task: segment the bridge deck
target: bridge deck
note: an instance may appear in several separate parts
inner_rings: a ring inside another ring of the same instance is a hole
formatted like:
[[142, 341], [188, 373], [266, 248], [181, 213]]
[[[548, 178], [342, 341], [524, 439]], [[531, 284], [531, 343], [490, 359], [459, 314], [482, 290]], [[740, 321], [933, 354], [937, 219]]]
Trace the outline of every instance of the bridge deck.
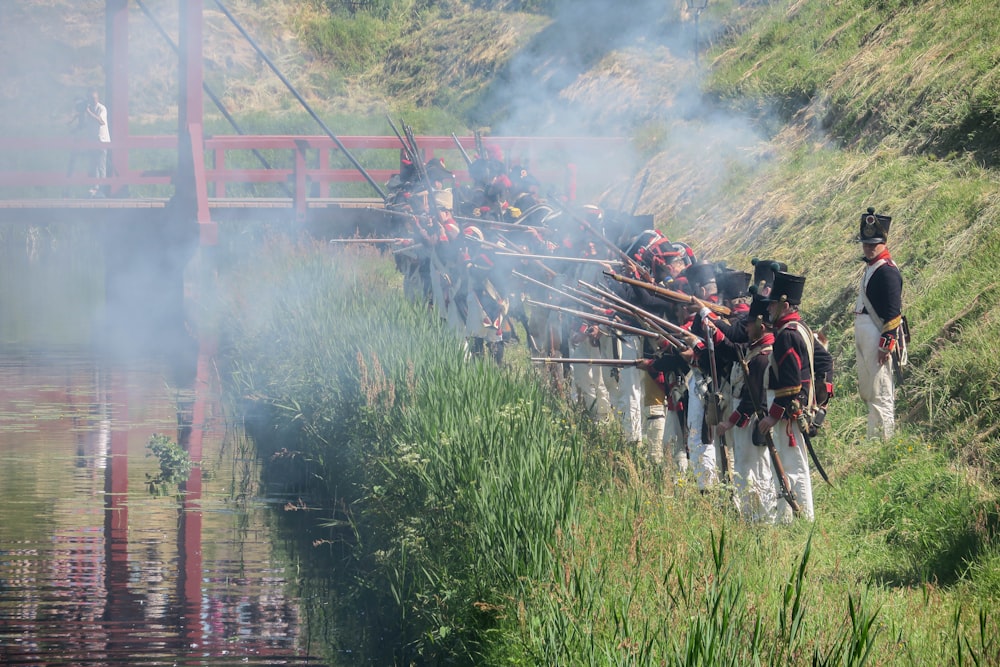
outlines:
[[[80, 198], [69, 197], [54, 199], [0, 199], [0, 209], [38, 210], [71, 209], [133, 209], [164, 208], [169, 199], [165, 198]], [[209, 208], [216, 209], [245, 208], [268, 208], [291, 209], [294, 205], [293, 199], [280, 197], [272, 198], [255, 197], [251, 198], [216, 198], [208, 197]], [[384, 202], [378, 198], [313, 198], [306, 201], [307, 207], [312, 209], [335, 208], [381, 208]]]

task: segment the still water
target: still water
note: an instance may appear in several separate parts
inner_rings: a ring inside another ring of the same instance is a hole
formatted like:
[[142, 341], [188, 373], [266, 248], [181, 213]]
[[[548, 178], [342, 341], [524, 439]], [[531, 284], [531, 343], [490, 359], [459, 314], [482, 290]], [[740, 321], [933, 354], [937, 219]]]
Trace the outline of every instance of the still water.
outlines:
[[[288, 561], [273, 545], [274, 510], [254, 492], [252, 461], [244, 461], [239, 437], [228, 431], [218, 408], [216, 388], [202, 376], [193, 391], [171, 388], [160, 365], [149, 361], [109, 364], [72, 350], [39, 353], [0, 349], [0, 633], [0, 664], [323, 664], [309, 656], [309, 639], [305, 635]], [[185, 442], [196, 464], [186, 483], [153, 493], [148, 482], [159, 473], [159, 461], [146, 446], [154, 433]]]
[[[252, 448], [221, 412], [214, 346], [207, 340], [193, 341], [184, 369], [159, 353], [111, 354], [96, 351], [93, 341], [66, 343], [67, 336], [51, 336], [52, 312], [43, 315], [46, 331], [32, 333], [24, 312], [10, 313], [11, 298], [0, 301], [0, 485], [0, 665], [322, 665], [321, 650], [306, 621], [293, 551], [284, 547], [277, 515], [286, 499], [266, 496], [257, 483], [258, 471]], [[156, 433], [184, 446], [195, 465], [186, 481], [153, 487], [161, 465], [147, 445]], [[12, 296], [11, 272], [6, 270], [0, 295]], [[18, 280], [42, 268], [25, 266]], [[45, 338], [60, 339], [58, 344], [38, 343]], [[12, 319], [20, 324], [13, 336]]]

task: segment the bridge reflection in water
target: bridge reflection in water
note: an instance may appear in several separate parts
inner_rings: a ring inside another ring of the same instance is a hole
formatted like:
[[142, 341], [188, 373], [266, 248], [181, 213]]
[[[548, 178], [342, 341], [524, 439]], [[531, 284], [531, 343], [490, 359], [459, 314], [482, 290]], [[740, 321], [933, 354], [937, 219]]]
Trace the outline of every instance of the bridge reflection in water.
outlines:
[[[0, 348], [0, 505], [0, 664], [22, 664], [322, 664], [308, 654], [305, 624], [280, 552], [272, 546], [273, 515], [265, 501], [251, 497], [238, 468], [253, 470], [253, 463], [221, 416], [210, 343], [191, 349], [190, 365], [180, 373], [160, 359], [140, 358], [109, 360], [72, 347], [61, 352]], [[157, 432], [183, 444], [196, 464], [179, 494], [151, 495], [147, 481], [159, 471], [159, 460], [149, 455], [148, 441]]]

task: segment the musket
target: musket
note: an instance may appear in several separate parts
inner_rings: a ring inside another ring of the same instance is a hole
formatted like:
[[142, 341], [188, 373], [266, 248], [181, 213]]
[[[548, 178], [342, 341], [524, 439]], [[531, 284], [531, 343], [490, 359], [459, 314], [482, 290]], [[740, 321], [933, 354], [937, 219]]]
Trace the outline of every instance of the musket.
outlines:
[[490, 220], [482, 218], [473, 218], [453, 216], [456, 221], [466, 223], [485, 228], [506, 231], [525, 231], [546, 232], [550, 231], [549, 228]]
[[[599, 305], [641, 320], [653, 329], [678, 350], [688, 349], [690, 346], [675, 337], [660, 323], [664, 320], [651, 313], [620, 299], [613, 301], [595, 294], [589, 294], [573, 288], [567, 287], [573, 292], [590, 299]], [[579, 280], [579, 284], [588, 285], [584, 281]]]
[[[476, 226], [491, 229], [506, 231], [517, 231], [526, 232], [530, 231], [539, 232], [546, 232], [550, 231], [548, 228], [514, 223], [509, 223], [479, 218], [472, 218], [456, 216], [452, 216], [456, 222], [472, 224]], [[365, 207], [361, 210], [380, 212], [390, 215], [405, 217], [412, 217], [418, 214], [382, 208], [369, 207]]]
[[327, 242], [331, 244], [351, 244], [355, 243], [360, 244], [374, 244], [397, 243], [411, 239], [399, 238], [344, 238], [342, 239], [331, 239]]
[[682, 303], [696, 304], [700, 306], [709, 308], [714, 313], [726, 316], [731, 315], [731, 311], [728, 307], [705, 301], [691, 295], [661, 287], [650, 282], [635, 279], [619, 274], [612, 272], [604, 272], [604, 274], [620, 282], [643, 288], [649, 291], [669, 299]]
[[474, 133], [474, 140], [478, 158], [481, 159], [486, 159], [486, 156], [481, 134], [477, 129]]
[[458, 138], [455, 133], [451, 133], [451, 137], [459, 150], [468, 168], [472, 166], [473, 161], [469, 155], [466, 151]]
[[[777, 474], [783, 497], [791, 508], [795, 516], [800, 516], [802, 511], [796, 499], [781, 461], [770, 430], [763, 434], [775, 473]], [[744, 351], [740, 348], [739, 355], [739, 362], [744, 375], [745, 387], [749, 393], [754, 411], [758, 419], [762, 419], [765, 415], [758, 396], [751, 385], [749, 366]], [[756, 423], [750, 427], [757, 429]]]
[[528, 298], [527, 303], [541, 307], [577, 316], [582, 319], [623, 331], [651, 338], [660, 339], [663, 337], [659, 334], [649, 330], [631, 326], [600, 316], [551, 304], [535, 301]]
[[632, 208], [630, 214], [634, 216], [642, 195], [645, 189], [648, 180], [649, 174], [649, 169], [644, 174], [639, 186]]
[[514, 256], [526, 259], [551, 260], [575, 263], [581, 263], [588, 264], [592, 263], [605, 265], [612, 264], [620, 264], [619, 260], [602, 260], [590, 258], [583, 258], [554, 255], [539, 255], [524, 253], [496, 252], [496, 256]]
[[[553, 286], [513, 270], [512, 275], [523, 279], [531, 283], [549, 290], [561, 296], [586, 307], [592, 308], [598, 305], [610, 308], [619, 312], [627, 312], [634, 315], [632, 312], [607, 300], [600, 300], [604, 303], [595, 303], [596, 297], [584, 293], [567, 286], [574, 294], [559, 289]], [[686, 347], [683, 343], [674, 338], [666, 331], [657, 326], [652, 322], [647, 322], [657, 330], [656, 332], [679, 349]], [[587, 302], [586, 298], [592, 299]]]
[[554, 286], [513, 270], [511, 273], [514, 276], [551, 291], [560, 296], [584, 306], [593, 308], [594, 304], [564, 291]]
[[560, 203], [557, 199], [553, 199], [554, 204], [565, 214], [569, 215], [573, 221], [579, 224], [586, 230], [599, 240], [609, 249], [623, 260], [625, 264], [634, 270], [640, 275], [651, 280], [652, 278], [647, 270], [639, 264], [623, 250], [612, 242], [603, 234], [594, 228], [590, 223], [580, 216], [576, 214]]
[[[718, 414], [721, 396], [715, 349], [714, 336], [706, 325], [706, 343], [712, 383], [712, 392], [710, 398], [713, 402], [713, 410], [716, 414], [717, 421], [722, 416]], [[729, 459], [727, 445], [723, 434], [718, 433], [718, 422], [710, 427], [713, 438], [713, 442], [717, 438], [721, 447], [722, 478], [728, 485], [732, 480], [731, 473], [732, 469]]]
[[690, 343], [682, 344], [681, 347], [690, 347], [693, 343], [704, 342], [701, 337], [686, 329], [639, 307], [616, 295], [611, 292], [590, 284], [578, 279], [578, 283], [595, 293], [626, 308], [652, 323], [656, 324], [682, 337]]
[[549, 357], [530, 357], [531, 362], [544, 363], [577, 364], [586, 364], [603, 366], [624, 367], [633, 367], [638, 365], [644, 361], [640, 359], [630, 360], [604, 359], [598, 358], [565, 358], [561, 357], [557, 358]]
[[[528, 256], [520, 253], [496, 252], [493, 254], [507, 256], [518, 257], [530, 261], [543, 270], [551, 279], [560, 274], [546, 265], [536, 256]], [[465, 238], [495, 250], [505, 251], [511, 249], [506, 246], [479, 239], [465, 234]]]

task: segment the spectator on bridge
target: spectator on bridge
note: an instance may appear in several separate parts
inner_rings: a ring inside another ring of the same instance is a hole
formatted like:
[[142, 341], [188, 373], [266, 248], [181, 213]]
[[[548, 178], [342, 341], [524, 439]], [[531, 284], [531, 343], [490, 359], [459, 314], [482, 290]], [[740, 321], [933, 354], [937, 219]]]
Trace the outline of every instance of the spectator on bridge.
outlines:
[[[100, 101], [100, 95], [97, 88], [90, 88], [90, 101], [86, 109], [87, 116], [91, 124], [96, 130], [96, 137], [100, 143], [110, 143], [110, 135], [107, 118], [107, 109]], [[107, 164], [108, 152], [107, 148], [101, 148], [93, 151], [91, 165], [94, 178], [102, 179], [107, 176]], [[98, 183], [89, 191], [92, 197], [102, 195], [103, 187]]]

